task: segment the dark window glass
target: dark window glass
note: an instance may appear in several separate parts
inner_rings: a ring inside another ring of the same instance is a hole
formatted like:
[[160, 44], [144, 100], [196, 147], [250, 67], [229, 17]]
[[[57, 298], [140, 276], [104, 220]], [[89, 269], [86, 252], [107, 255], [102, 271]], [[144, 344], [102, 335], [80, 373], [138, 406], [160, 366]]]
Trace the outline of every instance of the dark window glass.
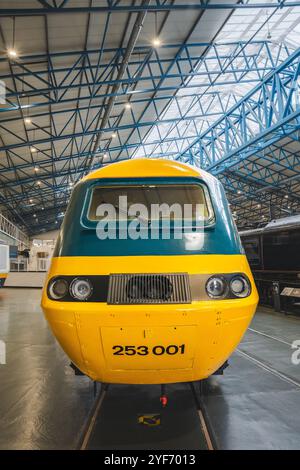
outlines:
[[261, 252], [260, 247], [259, 238], [257, 235], [256, 237], [252, 237], [242, 238], [242, 242], [244, 247], [247, 258], [251, 267], [260, 267], [261, 263]]
[[290, 271], [288, 270], [300, 271], [300, 229], [289, 231], [285, 230], [278, 232], [270, 233], [266, 233], [263, 240], [264, 254], [264, 264], [266, 270], [281, 270]]
[[[182, 217], [184, 214], [184, 204], [192, 204], [192, 217], [194, 222], [196, 219], [196, 204], [202, 205], [201, 217], [203, 217], [207, 226], [214, 222], [214, 214], [207, 188], [203, 185], [198, 184], [154, 185], [145, 185], [107, 186], [97, 187], [93, 190], [88, 211], [88, 219], [92, 221], [101, 220], [102, 216], [97, 216], [97, 208], [102, 204], [109, 204], [115, 208], [117, 215], [123, 209], [119, 207], [119, 196], [127, 196], [127, 206], [129, 207], [134, 204], [143, 204], [147, 210], [150, 218], [151, 212], [151, 205], [155, 204], [158, 205], [166, 204], [170, 207], [174, 204], [178, 204], [181, 209]], [[170, 215], [167, 210], [160, 213], [160, 218], [169, 217], [169, 215], [174, 219], [179, 217], [178, 213], [172, 211]], [[128, 219], [135, 218], [129, 216]]]

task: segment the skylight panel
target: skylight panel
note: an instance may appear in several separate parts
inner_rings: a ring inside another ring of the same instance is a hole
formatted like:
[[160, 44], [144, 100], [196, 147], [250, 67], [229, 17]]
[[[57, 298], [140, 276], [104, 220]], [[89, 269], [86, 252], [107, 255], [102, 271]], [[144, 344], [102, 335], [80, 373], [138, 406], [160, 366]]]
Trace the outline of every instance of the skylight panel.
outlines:
[[[173, 137], [175, 142], [168, 144], [168, 151], [175, 152], [179, 149], [184, 150], [190, 143], [191, 138], [196, 132], [199, 136], [206, 130], [225, 112], [255, 87], [259, 80], [270, 71], [273, 65], [268, 54], [257, 41], [267, 41], [275, 64], [285, 60], [289, 54], [300, 45], [300, 6], [276, 10], [264, 8], [257, 8], [245, 11], [235, 10], [215, 40], [216, 48], [211, 48], [207, 54], [205, 62], [200, 60], [195, 76], [187, 78], [185, 82], [185, 87], [180, 88], [173, 99], [161, 114], [160, 119], [182, 118], [184, 120], [166, 124], [159, 123], [151, 129], [145, 137], [144, 142], [147, 146], [147, 153], [153, 151], [157, 153], [158, 149], [166, 149], [156, 145], [150, 147], [151, 141]], [[202, 112], [207, 114], [186, 125], [185, 117], [192, 116], [200, 116]], [[232, 42], [241, 43], [247, 57], [247, 63], [241, 52]], [[142, 145], [135, 151], [134, 156], [141, 156], [144, 152]], [[259, 125], [252, 123], [251, 131], [258, 132]], [[262, 0], [249, 0], [249, 3], [258, 3]], [[259, 52], [259, 60], [254, 62], [254, 58]], [[238, 58], [233, 57], [236, 52], [240, 53]], [[267, 3], [276, 3], [278, 0], [271, 0]], [[220, 98], [214, 100], [213, 93]], [[246, 44], [251, 40], [256, 42], [252, 44]], [[221, 73], [220, 64], [222, 69], [228, 72]], [[216, 58], [216, 49], [220, 56]], [[281, 45], [285, 44], [288, 50]], [[255, 70], [256, 65], [260, 70]]]

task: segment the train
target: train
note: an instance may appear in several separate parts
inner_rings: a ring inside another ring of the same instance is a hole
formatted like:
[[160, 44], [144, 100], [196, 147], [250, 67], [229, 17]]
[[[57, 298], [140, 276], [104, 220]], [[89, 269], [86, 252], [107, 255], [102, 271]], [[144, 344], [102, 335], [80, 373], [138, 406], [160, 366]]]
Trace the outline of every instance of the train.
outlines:
[[259, 294], [261, 304], [272, 307], [277, 311], [282, 311], [300, 313], [300, 215], [296, 215], [272, 220], [263, 227], [256, 229], [248, 230], [240, 232], [240, 237], [254, 277]]
[[0, 241], [0, 288], [4, 286], [5, 281], [9, 272], [10, 263], [9, 254], [9, 246]]
[[127, 160], [103, 166], [85, 176], [74, 186], [57, 241], [43, 291], [41, 305], [51, 329], [76, 370], [96, 381], [104, 383], [141, 384], [162, 384], [199, 381], [224, 369], [228, 359], [241, 340], [256, 310], [258, 299], [256, 287], [222, 185], [215, 177], [193, 166], [165, 159], [146, 159]]

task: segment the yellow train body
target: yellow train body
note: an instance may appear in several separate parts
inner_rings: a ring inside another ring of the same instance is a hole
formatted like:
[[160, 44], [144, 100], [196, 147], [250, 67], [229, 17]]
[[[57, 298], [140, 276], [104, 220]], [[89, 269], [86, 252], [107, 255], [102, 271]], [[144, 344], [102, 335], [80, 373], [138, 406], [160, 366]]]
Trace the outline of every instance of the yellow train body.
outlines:
[[1, 241], [0, 246], [0, 288], [4, 286], [5, 281], [8, 275], [10, 265], [9, 250], [9, 246], [4, 244]]
[[[58, 306], [56, 302], [49, 299], [44, 289], [42, 304], [45, 314], [54, 334], [71, 360], [82, 371], [94, 380], [109, 383], [131, 383], [135, 384], [170, 383], [199, 380], [208, 377], [220, 367], [235, 349], [245, 332], [255, 312], [258, 300], [258, 296], [246, 257], [242, 255], [193, 255], [177, 257], [144, 257], [88, 258], [83, 261], [79, 258], [54, 258], [48, 279], [56, 275], [75, 275], [98, 274], [108, 274], [115, 271], [132, 273], [137, 272], [149, 273], [156, 272], [159, 265], [159, 272], [183, 272], [188, 267], [189, 274], [200, 273], [204, 274], [243, 272], [251, 279], [252, 289], [251, 295], [244, 299], [196, 301], [186, 305], [109, 305], [102, 303], [82, 303], [64, 302]], [[186, 344], [186, 354], [179, 358], [171, 355], [153, 356], [112, 356], [110, 352], [113, 344], [132, 345], [162, 346]]]
[[0, 286], [3, 286], [8, 274], [6, 273], [0, 273]]
[[[43, 293], [42, 307], [53, 333], [72, 362], [85, 374], [94, 380], [107, 383], [152, 384], [194, 381], [208, 377], [221, 367], [237, 346], [244, 334], [255, 312], [258, 301], [258, 296], [246, 257], [241, 251], [224, 253], [218, 248], [221, 253], [196, 253], [164, 254], [163, 249], [161, 254], [139, 253], [133, 256], [123, 252], [87, 256], [90, 242], [85, 237], [74, 252], [70, 249], [66, 257], [63, 250], [64, 245], [71, 246], [74, 240], [65, 241], [67, 237], [75, 237], [78, 231], [85, 235], [87, 229], [81, 225], [76, 232], [73, 225], [77, 216], [72, 214], [72, 218], [65, 220], [58, 247], [52, 262]], [[58, 301], [50, 298], [48, 288], [51, 279], [61, 276], [85, 277], [90, 276], [109, 276], [113, 273], [160, 273], [186, 273], [190, 276], [203, 275], [208, 278], [218, 273], [226, 274], [241, 273], [247, 276], [251, 285], [250, 294], [244, 298], [226, 298], [222, 299], [194, 298], [188, 303], [121, 305], [90, 301], [86, 302]], [[198, 170], [174, 162], [137, 160], [109, 166], [88, 176], [83, 182], [100, 181], [107, 178], [128, 178], [129, 176], [163, 178], [199, 177]], [[220, 202], [221, 196], [218, 184], [213, 181], [210, 185], [210, 191], [215, 194], [213, 201], [219, 222], [223, 216], [225, 236], [236, 231], [226, 202]], [[113, 355], [112, 350], [121, 345], [125, 353]], [[113, 250], [117, 250], [119, 245], [113, 245]], [[160, 353], [169, 350], [168, 354]], [[227, 227], [227, 219], [231, 221]]]

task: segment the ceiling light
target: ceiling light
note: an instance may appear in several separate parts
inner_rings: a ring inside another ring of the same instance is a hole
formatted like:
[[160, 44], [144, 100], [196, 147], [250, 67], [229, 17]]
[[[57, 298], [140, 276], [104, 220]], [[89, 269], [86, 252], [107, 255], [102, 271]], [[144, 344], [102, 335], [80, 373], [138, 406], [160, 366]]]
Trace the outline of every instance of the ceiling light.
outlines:
[[287, 199], [290, 197], [287, 195], [283, 196]]
[[261, 204], [259, 204], [258, 203], [257, 208], [261, 208]]
[[36, 172], [40, 171], [39, 170], [39, 167], [35, 167], [34, 170]]
[[30, 201], [28, 202], [33, 203], [33, 200], [31, 199], [28, 200]]
[[161, 40], [157, 37], [155, 37], [152, 41], [152, 45], [155, 47], [159, 47], [161, 44]]
[[37, 185], [41, 185], [41, 181], [37, 181]]
[[33, 153], [37, 152], [37, 149], [34, 147], [30, 147], [30, 151]]
[[33, 214], [33, 217], [36, 218], [36, 214]]
[[127, 109], [131, 109], [132, 107], [130, 103], [128, 101], [125, 105], [126, 110]]
[[240, 194], [243, 192], [240, 190], [238, 190], [237, 193]]
[[7, 55], [11, 58], [17, 58], [18, 56], [18, 54], [16, 50], [14, 49], [10, 49], [7, 51]]
[[32, 122], [30, 118], [25, 118], [24, 120], [25, 124], [31, 124]]
[[116, 133], [112, 133], [111, 137], [113, 138], [117, 137], [117, 134]]

